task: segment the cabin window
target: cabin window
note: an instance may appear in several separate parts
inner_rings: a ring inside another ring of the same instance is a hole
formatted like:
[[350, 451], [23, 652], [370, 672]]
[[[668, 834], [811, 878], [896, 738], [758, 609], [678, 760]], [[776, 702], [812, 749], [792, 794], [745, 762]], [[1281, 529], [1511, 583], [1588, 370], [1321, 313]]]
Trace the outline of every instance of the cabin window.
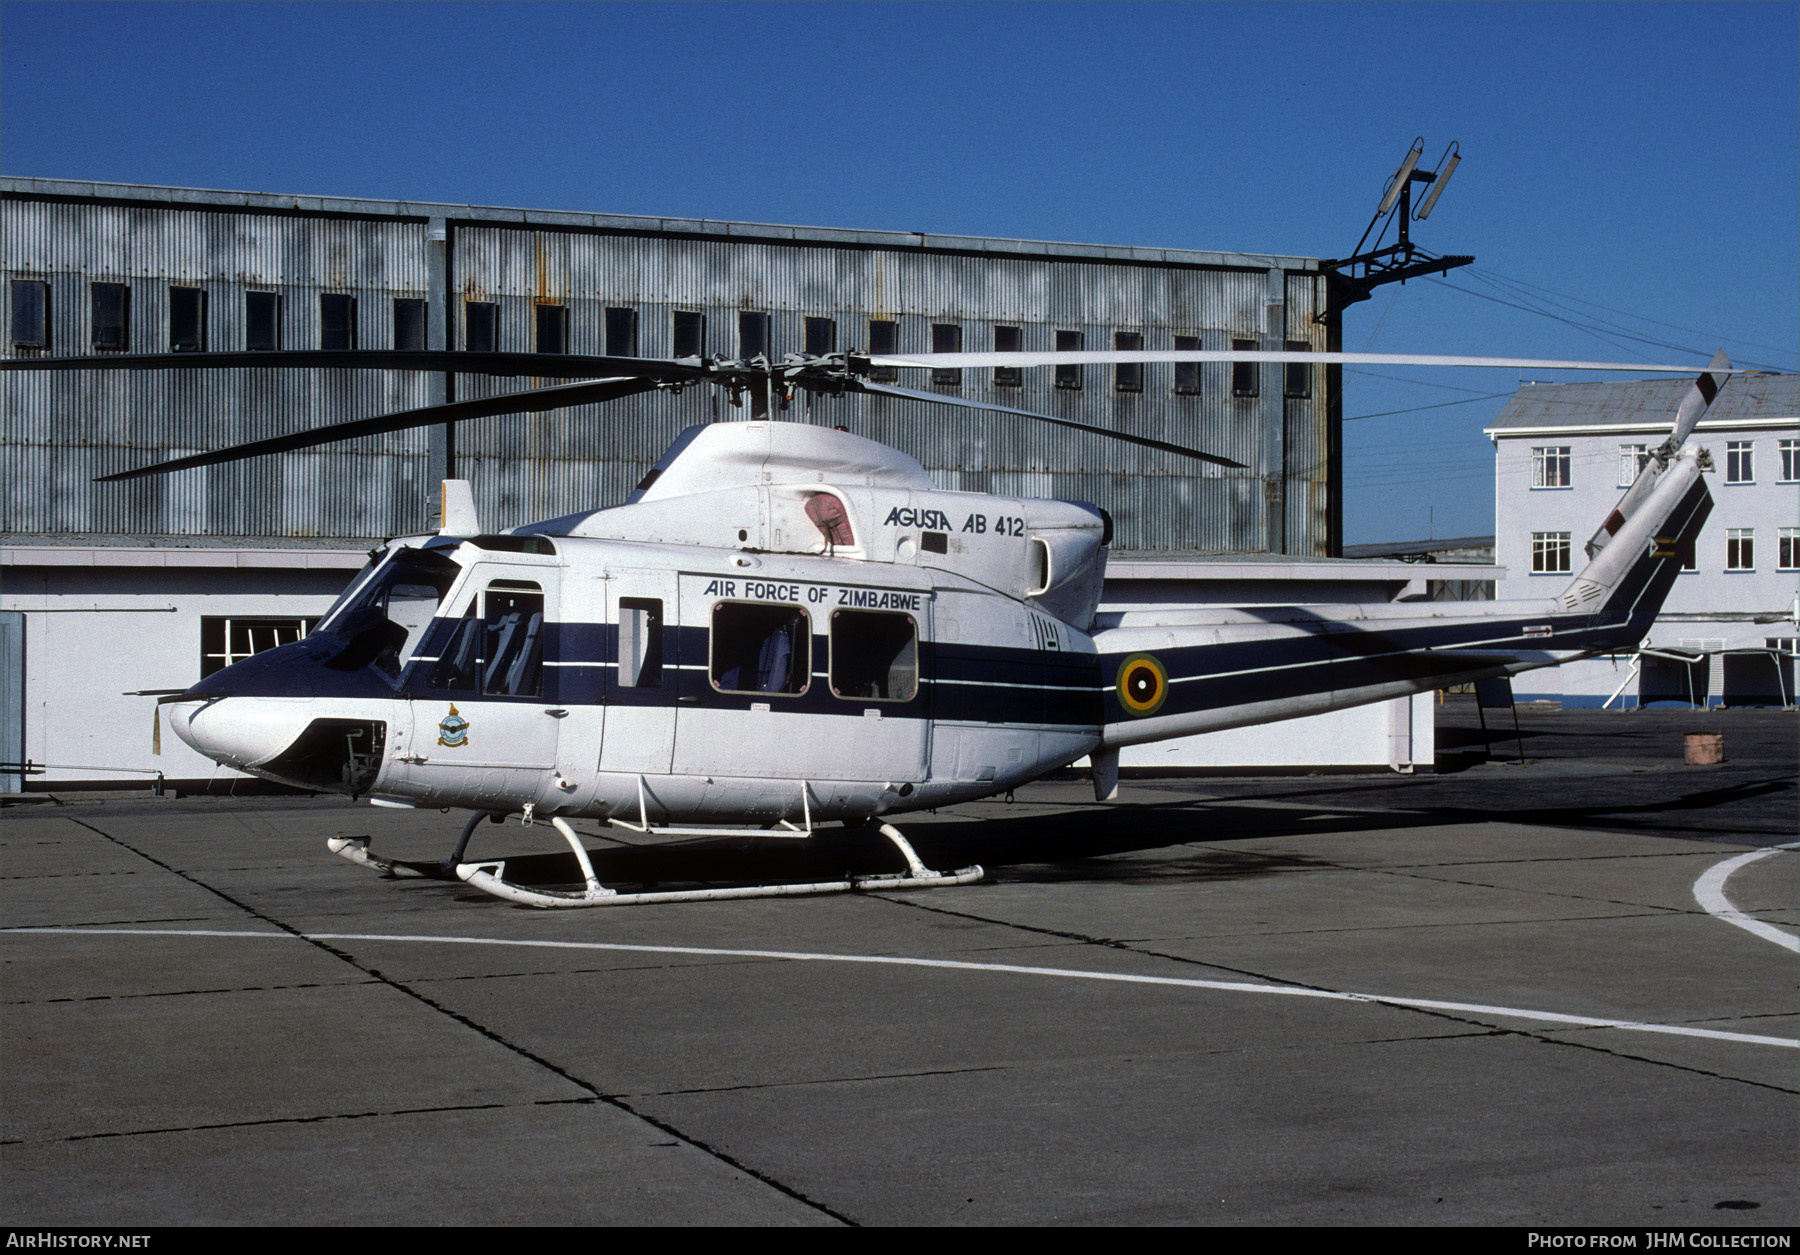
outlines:
[[834, 695], [848, 700], [911, 701], [918, 691], [918, 652], [916, 623], [909, 615], [883, 612], [840, 610], [832, 614], [830, 629], [830, 683]]
[[395, 298], [393, 305], [394, 326], [393, 349], [404, 351], [424, 351], [427, 345], [427, 301], [422, 298]]
[[[1055, 367], [1054, 388], [1065, 390], [1081, 390], [1083, 386], [1083, 367], [1079, 364], [1062, 364]], [[1084, 332], [1059, 329], [1055, 334], [1055, 346], [1057, 352], [1077, 352], [1084, 350]]]
[[245, 349], [251, 351], [277, 351], [280, 347], [281, 315], [281, 296], [276, 292], [250, 291], [245, 293]]
[[804, 609], [765, 603], [721, 602], [714, 606], [712, 618], [710, 675], [713, 686], [721, 692], [795, 694], [805, 692], [810, 678], [810, 621]]
[[169, 348], [174, 352], [204, 351], [206, 347], [205, 324], [206, 293], [200, 288], [172, 286], [168, 290], [169, 312]]
[[[1173, 392], [1178, 395], [1197, 395], [1200, 391], [1200, 362], [1177, 362], [1175, 366]], [[1174, 348], [1178, 351], [1199, 351], [1201, 347], [1200, 337], [1194, 336], [1175, 335], [1174, 340]]]
[[[957, 324], [932, 324], [932, 353], [953, 353], [962, 351], [962, 327]], [[959, 386], [962, 378], [961, 369], [937, 367], [931, 370], [931, 384], [939, 386]]]
[[622, 688], [660, 688], [662, 681], [663, 651], [663, 602], [659, 599], [620, 598], [618, 616], [617, 683]]
[[[993, 330], [993, 349], [997, 352], [1017, 352], [1022, 350], [1022, 329], [1015, 326], [995, 326]], [[1023, 367], [998, 367], [994, 369], [992, 383], [997, 387], [1023, 387]]]
[[48, 282], [36, 280], [13, 280], [11, 284], [11, 327], [12, 343], [19, 348], [48, 349], [50, 345], [50, 303]]
[[345, 351], [357, 349], [357, 322], [356, 297], [343, 293], [321, 293], [320, 300], [321, 349]]
[[544, 597], [539, 585], [525, 581], [495, 581], [484, 593], [484, 639], [481, 692], [485, 695], [512, 696], [537, 696], [541, 694], [543, 640]]
[[312, 630], [318, 618], [201, 616], [201, 679], [209, 676], [252, 655], [300, 640]]
[[[1143, 389], [1144, 363], [1121, 362], [1115, 364], [1115, 390], [1124, 393], [1141, 393]], [[1121, 332], [1114, 333], [1114, 349], [1121, 351], [1141, 351], [1145, 345], [1142, 332]]]
[[[1284, 381], [1284, 396], [1289, 399], [1305, 399], [1310, 398], [1312, 390], [1311, 386], [1312, 364], [1305, 362], [1290, 362], [1285, 364]], [[1311, 352], [1311, 345], [1306, 342], [1289, 340], [1284, 343], [1288, 352]]]
[[[887, 319], [870, 319], [868, 325], [868, 351], [873, 356], [898, 354], [899, 350], [899, 326], [897, 320]], [[875, 366], [870, 369], [870, 381], [893, 383], [898, 381], [898, 366]]]
[[[635, 357], [639, 355], [638, 336], [638, 311], [631, 307], [607, 307], [604, 314], [605, 346], [604, 351], [607, 356], [624, 357]], [[566, 352], [566, 313], [565, 309], [565, 348]]]
[[[1259, 396], [1259, 363], [1252, 361], [1234, 361], [1232, 365], [1232, 393], [1234, 397], [1249, 398]], [[1233, 339], [1231, 346], [1234, 351], [1258, 351], [1258, 341], [1251, 339]]]
[[499, 351], [499, 307], [496, 302], [465, 302], [465, 323], [464, 346], [466, 351], [474, 353], [489, 353]]
[[703, 357], [705, 352], [705, 316], [704, 312], [676, 310], [672, 315], [672, 356], [676, 358]]
[[123, 351], [129, 347], [130, 287], [123, 283], [97, 282], [91, 285], [92, 343], [96, 351]]
[[808, 355], [822, 356], [836, 352], [836, 324], [834, 319], [818, 317], [806, 317], [804, 321], [804, 350]]

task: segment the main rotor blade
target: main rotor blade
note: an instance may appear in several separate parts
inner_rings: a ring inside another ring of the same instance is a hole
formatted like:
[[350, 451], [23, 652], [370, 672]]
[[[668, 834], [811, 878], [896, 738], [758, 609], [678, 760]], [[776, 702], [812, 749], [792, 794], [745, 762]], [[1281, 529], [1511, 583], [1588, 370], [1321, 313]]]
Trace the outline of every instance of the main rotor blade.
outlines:
[[967, 400], [930, 392], [859, 380], [850, 380], [850, 390], [887, 395], [961, 408], [1006, 413], [1183, 456], [1230, 468], [1244, 469], [1244, 464], [1231, 459], [1172, 443], [1002, 405]]
[[966, 368], [1141, 363], [1231, 363], [1240, 362], [1489, 367], [1689, 374], [1708, 368], [1694, 365], [1673, 365], [1460, 356], [1249, 350], [1084, 350], [1080, 351], [924, 353], [857, 356], [857, 362], [867, 361], [872, 366]]
[[382, 416], [339, 423], [292, 434], [250, 442], [207, 453], [187, 456], [100, 477], [95, 482], [114, 482], [196, 468], [400, 430], [500, 415], [544, 410], [609, 401], [655, 389], [656, 381], [640, 379], [613, 379], [525, 390], [494, 397], [429, 406]]
[[428, 371], [507, 377], [576, 378], [642, 378], [676, 382], [702, 378], [708, 373], [702, 366], [675, 360], [512, 352], [478, 353], [442, 350], [297, 350], [84, 355], [65, 357], [11, 358], [0, 360], [0, 371], [27, 371], [205, 369], [360, 369]]

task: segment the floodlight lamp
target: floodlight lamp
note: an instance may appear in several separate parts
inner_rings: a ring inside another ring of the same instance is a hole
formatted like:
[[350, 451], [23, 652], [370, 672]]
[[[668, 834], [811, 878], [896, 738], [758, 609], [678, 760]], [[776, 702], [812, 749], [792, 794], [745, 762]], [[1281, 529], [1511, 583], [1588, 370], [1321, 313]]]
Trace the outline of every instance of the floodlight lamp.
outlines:
[[1405, 187], [1422, 154], [1423, 148], [1423, 137], [1416, 137], [1415, 142], [1391, 182], [1377, 211], [1378, 218], [1389, 213]]
[[1453, 141], [1447, 150], [1434, 177], [1434, 186], [1415, 215], [1416, 221], [1426, 219], [1460, 161], [1459, 144]]

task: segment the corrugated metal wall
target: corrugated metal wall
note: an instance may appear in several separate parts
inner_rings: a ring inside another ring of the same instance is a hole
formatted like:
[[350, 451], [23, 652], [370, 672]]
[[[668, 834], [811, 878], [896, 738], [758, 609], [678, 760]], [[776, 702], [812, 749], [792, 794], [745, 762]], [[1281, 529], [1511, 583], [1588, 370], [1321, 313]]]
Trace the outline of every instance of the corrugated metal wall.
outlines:
[[[669, 356], [674, 310], [704, 311], [708, 353], [736, 355], [739, 311], [768, 312], [775, 355], [803, 349], [805, 317], [835, 319], [838, 347], [867, 348], [869, 317], [898, 319], [901, 351], [929, 351], [934, 321], [961, 325], [964, 349], [991, 349], [996, 324], [1022, 328], [1024, 349], [1054, 349], [1056, 331], [1081, 331], [1086, 348], [1112, 348], [1115, 331], [1142, 332], [1146, 349], [1174, 348], [1174, 335], [1196, 335], [1209, 350], [1246, 337], [1274, 349], [1286, 338], [1324, 349], [1324, 329], [1312, 320], [1325, 292], [1315, 274], [1209, 267], [558, 229], [450, 221], [450, 343], [461, 344], [465, 301], [498, 303], [502, 350], [532, 350], [535, 304], [566, 304], [571, 352], [602, 353], [607, 307], [637, 310], [640, 355]], [[121, 485], [90, 485], [91, 476], [177, 454], [431, 402], [435, 377], [261, 372], [7, 375], [1, 439], [10, 468], [0, 529], [9, 534], [365, 539], [429, 527], [428, 438], [423, 431]], [[1314, 370], [1310, 397], [1283, 400], [1280, 368], [1262, 370], [1260, 397], [1233, 397], [1228, 366], [1203, 366], [1199, 396], [1175, 395], [1173, 365], [1149, 365], [1139, 394], [1117, 391], [1111, 367], [1086, 367], [1080, 391], [1055, 388], [1050, 370], [1027, 370], [1023, 387], [995, 387], [991, 371], [965, 371], [960, 385], [939, 390], [1195, 445], [1248, 464], [1237, 472], [1027, 421], [882, 398], [799, 398], [787, 417], [848, 428], [908, 451], [946, 487], [1089, 500], [1114, 514], [1121, 550], [1324, 553], [1328, 502], [1323, 370]], [[167, 350], [169, 285], [201, 286], [208, 294], [208, 348], [243, 348], [245, 290], [279, 291], [284, 309], [283, 348], [318, 347], [320, 293], [356, 296], [361, 348], [392, 346], [392, 299], [428, 295], [432, 252], [427, 219], [308, 215], [6, 198], [0, 202], [4, 275], [50, 281], [54, 354], [91, 351], [88, 284], [98, 279], [131, 283], [133, 351]], [[487, 526], [502, 527], [619, 501], [684, 425], [745, 416], [712, 388], [458, 425], [458, 471], [472, 480]], [[538, 381], [460, 378], [459, 399], [529, 386]], [[905, 371], [901, 383], [930, 388], [924, 372]]]

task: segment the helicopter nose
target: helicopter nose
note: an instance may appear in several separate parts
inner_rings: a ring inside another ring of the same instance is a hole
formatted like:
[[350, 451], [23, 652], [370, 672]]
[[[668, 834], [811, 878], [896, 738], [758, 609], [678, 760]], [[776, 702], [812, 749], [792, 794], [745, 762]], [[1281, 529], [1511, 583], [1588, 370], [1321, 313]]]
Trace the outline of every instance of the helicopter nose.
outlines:
[[243, 770], [271, 759], [293, 744], [310, 723], [313, 703], [307, 699], [230, 697], [219, 700], [172, 703], [169, 718], [173, 731], [187, 745], [221, 765]]

